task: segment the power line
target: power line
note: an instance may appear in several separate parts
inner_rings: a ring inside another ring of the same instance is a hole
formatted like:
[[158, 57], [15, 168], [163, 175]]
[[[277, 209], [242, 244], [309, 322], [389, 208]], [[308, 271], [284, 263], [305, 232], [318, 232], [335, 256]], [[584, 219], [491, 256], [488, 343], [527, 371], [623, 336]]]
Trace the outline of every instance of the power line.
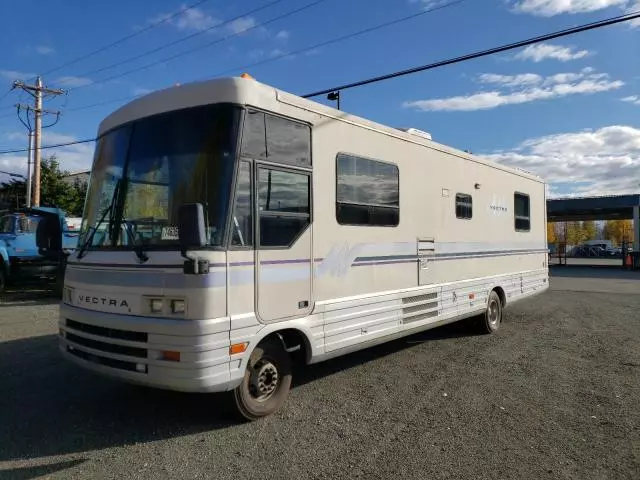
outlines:
[[[74, 141], [42, 146], [39, 147], [40, 150], [47, 149], [57, 148], [75, 145], [94, 142], [97, 139], [93, 138], [91, 139], [86, 139]], [[10, 150], [4, 150], [0, 151], [0, 155], [18, 153], [22, 153], [28, 151], [28, 149], [14, 149]]]
[[[274, 0], [269, 3], [243, 13], [225, 21], [216, 24], [212, 26], [181, 38], [144, 52], [135, 56], [129, 57], [115, 63], [78, 75], [80, 77], [88, 77], [97, 73], [112, 69], [163, 50], [201, 35], [203, 35], [212, 30], [226, 26], [245, 17], [256, 13], [283, 1], [284, 0]], [[64, 81], [59, 84], [65, 83]]]
[[[308, 98], [371, 83], [438, 67], [473, 59], [492, 54], [552, 39], [623, 22], [632, 20], [640, 17], [640, 11], [625, 15], [619, 16], [548, 34], [490, 49], [418, 67], [370, 79], [312, 93], [303, 96], [303, 98]], [[79, 144], [93, 142], [97, 139], [93, 138], [39, 147], [42, 149], [55, 148]], [[28, 149], [13, 149], [11, 150], [1, 150], [0, 155], [25, 152]]]
[[[202, 77], [194, 80], [197, 81], [219, 76], [224, 75], [231, 72], [248, 69], [294, 55], [298, 55], [315, 49], [347, 40], [368, 33], [393, 25], [401, 23], [438, 10], [454, 6], [458, 4], [463, 3], [468, 0], [455, 0], [448, 3], [440, 5], [436, 7], [420, 11], [418, 13], [403, 17], [339, 37], [325, 41], [300, 49], [249, 64]], [[93, 104], [67, 109], [67, 111], [74, 111], [83, 110], [121, 101], [134, 99], [143, 95], [135, 95], [104, 101]]]
[[194, 81], [198, 81], [224, 75], [235, 71], [248, 69], [284, 58], [300, 54], [343, 41], [368, 33], [393, 25], [405, 22], [426, 14], [457, 5], [463, 3], [468, 0], [453, 0], [453, 1], [430, 8], [408, 16], [403, 17], [348, 34], [328, 40], [300, 49], [291, 52], [285, 53], [263, 60], [217, 73], [213, 75], [208, 75], [205, 77], [200, 77]]
[[75, 59], [60, 65], [43, 73], [43, 76], [48, 75], [63, 68], [70, 66], [97, 54], [137, 36], [162, 24], [191, 9], [210, 1], [211, 0], [198, 0], [192, 4], [183, 8], [178, 11], [150, 24], [144, 28], [123, 37], [93, 51], [89, 53], [76, 58]]
[[304, 95], [303, 98], [308, 98], [357, 87], [435, 68], [478, 58], [541, 42], [619, 23], [635, 19], [640, 17], [640, 11], [631, 13], [579, 26], [505, 45], [457, 57], [388, 74], [319, 91]]
[[[264, 22], [256, 24], [239, 32], [234, 33], [213, 41], [155, 61], [145, 65], [117, 74], [111, 76], [92, 83], [89, 85], [94, 85], [103, 83], [132, 74], [175, 59], [183, 56], [188, 55], [222, 42], [234, 37], [255, 29], [259, 28], [274, 22], [288, 17], [300, 12], [306, 10], [328, 0], [315, 0], [315, 1], [280, 15]], [[69, 89], [69, 91], [87, 87], [89, 84]]]

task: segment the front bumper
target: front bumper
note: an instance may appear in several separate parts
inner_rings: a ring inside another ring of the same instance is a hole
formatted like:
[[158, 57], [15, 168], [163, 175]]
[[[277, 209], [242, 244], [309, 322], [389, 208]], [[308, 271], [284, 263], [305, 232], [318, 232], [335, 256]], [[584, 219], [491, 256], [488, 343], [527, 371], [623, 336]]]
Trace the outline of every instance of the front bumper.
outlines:
[[[133, 383], [171, 390], [191, 392], [214, 392], [231, 390], [240, 384], [242, 358], [232, 358], [229, 354], [229, 334], [230, 324], [228, 318], [197, 321], [119, 315], [92, 311], [63, 304], [60, 308], [59, 331], [59, 347], [64, 357], [83, 367], [98, 373]], [[165, 359], [164, 351], [180, 352], [180, 361]]]

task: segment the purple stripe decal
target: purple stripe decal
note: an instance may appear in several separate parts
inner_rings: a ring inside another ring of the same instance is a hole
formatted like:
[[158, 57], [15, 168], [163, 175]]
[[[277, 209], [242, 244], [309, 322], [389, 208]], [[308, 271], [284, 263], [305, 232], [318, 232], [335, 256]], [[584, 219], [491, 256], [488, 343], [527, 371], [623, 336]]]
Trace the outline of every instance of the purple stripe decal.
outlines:
[[396, 264], [413, 263], [417, 262], [418, 258], [413, 258], [415, 259], [403, 260], [381, 261], [375, 261], [361, 262], [352, 264], [352, 266], [356, 267], [372, 265], [387, 265]]

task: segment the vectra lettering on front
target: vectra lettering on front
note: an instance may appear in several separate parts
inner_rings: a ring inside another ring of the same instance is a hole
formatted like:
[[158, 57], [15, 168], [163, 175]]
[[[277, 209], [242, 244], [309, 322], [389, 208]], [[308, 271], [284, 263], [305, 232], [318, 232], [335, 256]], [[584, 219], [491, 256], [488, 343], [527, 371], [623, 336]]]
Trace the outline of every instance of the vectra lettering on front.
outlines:
[[129, 306], [127, 301], [123, 299], [112, 298], [108, 297], [98, 297], [94, 296], [80, 295], [79, 298], [80, 302], [90, 304], [97, 305], [110, 306], [124, 308], [128, 308]]

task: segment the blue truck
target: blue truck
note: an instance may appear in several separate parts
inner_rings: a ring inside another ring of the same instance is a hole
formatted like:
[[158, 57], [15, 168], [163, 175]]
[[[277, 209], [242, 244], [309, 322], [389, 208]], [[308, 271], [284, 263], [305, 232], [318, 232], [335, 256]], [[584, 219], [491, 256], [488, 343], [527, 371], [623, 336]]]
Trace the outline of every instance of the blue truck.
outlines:
[[[17, 210], [0, 215], [0, 293], [4, 292], [9, 284], [16, 284], [28, 279], [47, 278], [55, 278], [59, 280], [63, 275], [67, 256], [74, 251], [77, 246], [79, 238], [79, 224], [68, 218], [63, 210], [53, 207], [38, 207]], [[60, 239], [48, 247], [38, 240], [38, 225], [51, 222], [58, 223]]]

